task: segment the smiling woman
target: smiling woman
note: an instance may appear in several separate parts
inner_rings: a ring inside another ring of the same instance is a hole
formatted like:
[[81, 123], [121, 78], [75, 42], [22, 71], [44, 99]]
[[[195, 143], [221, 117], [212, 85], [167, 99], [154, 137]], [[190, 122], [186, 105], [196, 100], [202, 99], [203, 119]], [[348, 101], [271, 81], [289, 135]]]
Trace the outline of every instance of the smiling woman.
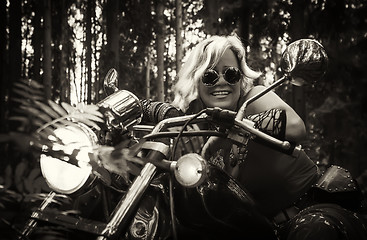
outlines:
[[[259, 77], [262, 73], [252, 70], [247, 64], [245, 47], [237, 36], [213, 36], [197, 44], [188, 56], [186, 61], [179, 73], [178, 80], [174, 88], [175, 97], [172, 105], [178, 108], [186, 114], [191, 114], [196, 113], [206, 107], [218, 107], [234, 111], [238, 111], [243, 102], [263, 89], [263, 86], [253, 86], [253, 81]], [[284, 136], [277, 136], [295, 142], [302, 140], [305, 136], [305, 126], [302, 120], [291, 107], [273, 92], [269, 92], [263, 97], [252, 103], [247, 109], [246, 113], [248, 118], [251, 115], [269, 112], [270, 109], [277, 109], [277, 111], [270, 111], [285, 117], [279, 118], [265, 114], [266, 117], [256, 117], [262, 121], [256, 125], [262, 127], [264, 131], [277, 133], [282, 132]], [[282, 126], [282, 129], [277, 128], [273, 130], [273, 126]]]
[[[222, 57], [219, 61], [214, 70], [209, 69], [204, 75], [199, 83], [199, 94], [204, 104], [209, 107], [220, 107], [226, 109], [232, 110], [236, 110], [238, 100], [240, 96], [240, 86], [241, 72], [238, 67], [238, 62], [235, 55], [232, 50], [228, 49], [224, 52]], [[224, 74], [218, 74], [218, 72], [222, 73]]]
[[[174, 89], [175, 93], [175, 98], [172, 104], [187, 114], [194, 114], [207, 107], [217, 107], [233, 111], [238, 111], [242, 104], [256, 94], [264, 90], [264, 86], [253, 86], [253, 81], [262, 74], [253, 70], [246, 63], [245, 47], [237, 36], [213, 36], [201, 42], [193, 49], [179, 73], [179, 77]], [[209, 144], [218, 140], [209, 137], [206, 143], [207, 148], [204, 152], [211, 153], [204, 156], [208, 162], [221, 168], [240, 182], [244, 187], [250, 191], [262, 211], [266, 216], [271, 217], [289, 205], [308, 190], [317, 178], [318, 174], [317, 166], [308, 158], [298, 159], [296, 163], [292, 161], [286, 161], [283, 153], [276, 155], [272, 149], [259, 143], [252, 142], [244, 149], [240, 149], [236, 146], [223, 140], [218, 144]], [[254, 127], [259, 129], [276, 138], [289, 141], [296, 144], [305, 137], [305, 126], [302, 120], [291, 107], [272, 91], [270, 91], [247, 106], [245, 118], [254, 122]], [[216, 129], [216, 126], [199, 126], [205, 128]]]

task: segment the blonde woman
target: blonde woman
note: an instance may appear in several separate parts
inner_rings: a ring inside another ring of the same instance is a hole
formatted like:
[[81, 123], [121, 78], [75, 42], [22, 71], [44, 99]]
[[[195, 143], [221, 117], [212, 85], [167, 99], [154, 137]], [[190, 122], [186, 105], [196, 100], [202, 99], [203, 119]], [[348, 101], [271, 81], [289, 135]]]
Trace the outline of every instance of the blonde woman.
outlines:
[[[197, 112], [206, 107], [219, 107], [236, 111], [240, 107], [243, 102], [263, 89], [263, 86], [253, 86], [253, 80], [259, 77], [262, 74], [249, 68], [246, 62], [246, 56], [245, 49], [239, 38], [235, 36], [214, 36], [201, 42], [193, 49], [182, 68], [178, 76], [178, 80], [174, 88], [175, 97], [172, 105], [178, 108], [186, 114]], [[305, 138], [305, 126], [302, 120], [290, 106], [274, 93], [270, 92], [249, 106], [246, 112], [251, 115], [271, 109], [275, 109], [284, 110], [286, 117], [283, 132], [285, 138], [292, 141], [299, 141]]]
[[[253, 86], [253, 81], [262, 74], [253, 70], [246, 63], [245, 47], [237, 36], [213, 36], [201, 42], [192, 50], [180, 72], [177, 83], [174, 88], [175, 97], [172, 104], [186, 114], [193, 114], [207, 107], [217, 107], [230, 110], [237, 111], [244, 101], [263, 90], [265, 86]], [[266, 215], [272, 217], [284, 208], [288, 207], [308, 190], [318, 177], [318, 170], [316, 165], [306, 156], [297, 159], [259, 143], [250, 143], [247, 148], [248, 152], [246, 159], [241, 159], [241, 150], [224, 140], [212, 145], [210, 141], [204, 147], [204, 155], [214, 164], [220, 167], [236, 178], [247, 189], [252, 193]], [[301, 141], [305, 136], [305, 126], [303, 121], [292, 108], [273, 92], [269, 92], [249, 105], [246, 111], [247, 117], [254, 121], [256, 127], [280, 139], [285, 139], [294, 143]]]

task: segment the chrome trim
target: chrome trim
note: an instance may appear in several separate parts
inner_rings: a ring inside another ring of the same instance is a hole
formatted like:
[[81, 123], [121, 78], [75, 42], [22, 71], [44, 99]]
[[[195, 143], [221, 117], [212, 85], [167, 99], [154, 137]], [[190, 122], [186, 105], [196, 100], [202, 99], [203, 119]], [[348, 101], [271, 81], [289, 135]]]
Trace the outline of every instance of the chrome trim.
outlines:
[[168, 158], [170, 149], [169, 146], [161, 142], [158, 142], [148, 141], [144, 143], [143, 144], [142, 149], [147, 149], [157, 151], [161, 153], [167, 158]]
[[106, 226], [106, 227], [102, 233], [103, 236], [98, 237], [97, 240], [103, 240], [111, 236], [114, 236], [119, 231], [120, 227], [125, 228], [128, 223], [127, 220], [130, 217], [126, 217], [138, 204], [147, 187], [148, 187], [156, 172], [156, 166], [150, 163], [146, 163], [140, 174], [134, 181], [127, 192], [126, 196], [120, 200], [113, 213], [110, 220]]
[[154, 128], [154, 126], [152, 125], [145, 125], [137, 124], [139, 125], [134, 125], [133, 128], [134, 131], [146, 131], [151, 132]]

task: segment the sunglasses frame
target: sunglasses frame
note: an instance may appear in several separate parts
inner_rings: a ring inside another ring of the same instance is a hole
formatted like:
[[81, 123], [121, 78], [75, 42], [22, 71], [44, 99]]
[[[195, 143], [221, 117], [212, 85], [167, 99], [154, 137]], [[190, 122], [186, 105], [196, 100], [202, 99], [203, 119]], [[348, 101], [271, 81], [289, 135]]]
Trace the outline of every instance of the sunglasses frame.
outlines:
[[[216, 70], [212, 69], [207, 69], [203, 76], [202, 76], [201, 80], [203, 84], [204, 85], [208, 87], [214, 86], [219, 80], [220, 76], [222, 75], [224, 79], [228, 84], [233, 85], [234, 85], [240, 81], [242, 76], [242, 72], [239, 68], [231, 66], [232, 67], [225, 68], [227, 69], [223, 72], [225, 73], [218, 73]], [[227, 80], [226, 78], [226, 74], [229, 69], [235, 69], [237, 73], [238, 72], [240, 73], [240, 77], [239, 78], [236, 82], [232, 83]], [[213, 83], [206, 83], [203, 81], [204, 77], [207, 72], [211, 72], [216, 74], [218, 76], [211, 82]]]

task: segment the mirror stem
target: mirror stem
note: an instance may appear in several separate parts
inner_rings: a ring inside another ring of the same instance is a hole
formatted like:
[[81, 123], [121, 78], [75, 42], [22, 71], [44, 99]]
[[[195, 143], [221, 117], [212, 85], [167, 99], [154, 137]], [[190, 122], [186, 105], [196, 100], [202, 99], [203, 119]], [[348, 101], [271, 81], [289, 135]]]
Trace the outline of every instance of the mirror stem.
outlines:
[[261, 97], [270, 91], [281, 85], [285, 82], [290, 79], [290, 76], [286, 75], [284, 76], [269, 86], [263, 91], [257, 94], [245, 101], [239, 110], [237, 116], [236, 115], [236, 120], [242, 121], [243, 117], [244, 119], [246, 109], [248, 105]]

